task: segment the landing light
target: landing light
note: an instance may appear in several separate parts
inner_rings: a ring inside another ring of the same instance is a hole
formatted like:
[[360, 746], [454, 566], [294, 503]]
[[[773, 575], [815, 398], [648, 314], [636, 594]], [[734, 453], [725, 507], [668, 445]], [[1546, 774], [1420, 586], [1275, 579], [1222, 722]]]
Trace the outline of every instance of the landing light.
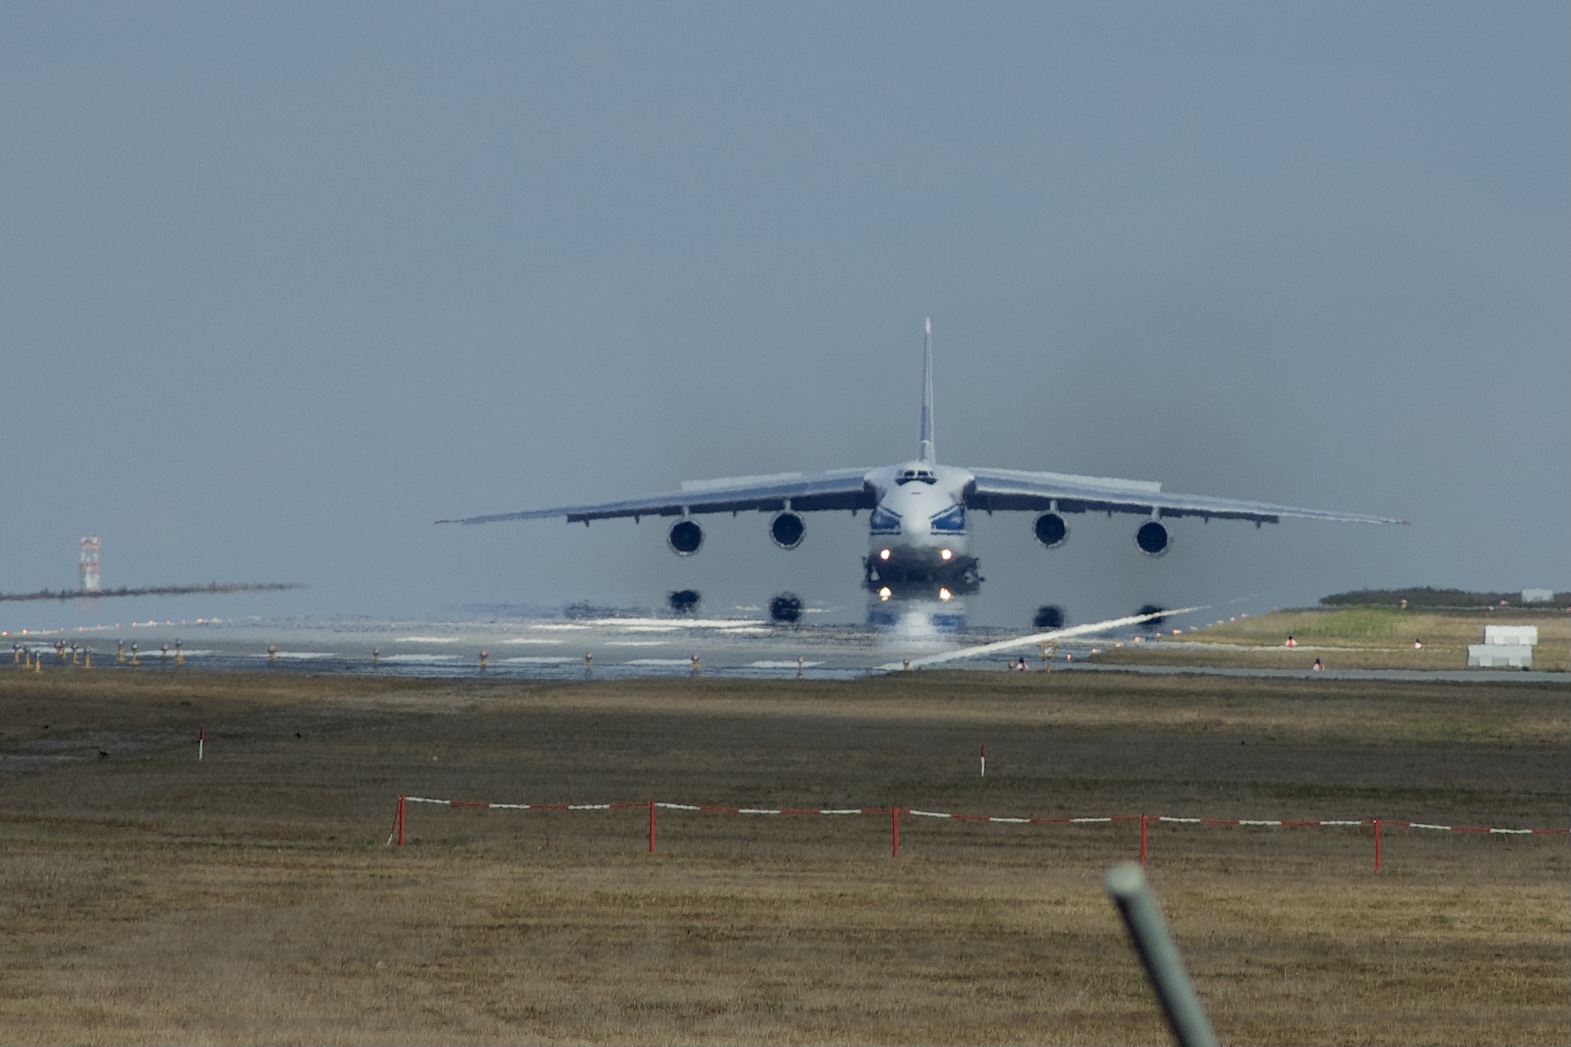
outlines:
[[891, 555], [891, 549], [885, 548], [879, 552], [879, 558], [885, 561], [889, 560]]
[[941, 559], [947, 561], [951, 559], [953, 555], [952, 550], [945, 548], [940, 552]]
[[941, 586], [938, 592], [938, 596], [941, 601], [947, 601], [951, 599], [953, 595], [949, 589]]
[[881, 601], [885, 601], [889, 600], [892, 594], [892, 590], [886, 586], [878, 589], [878, 594]]

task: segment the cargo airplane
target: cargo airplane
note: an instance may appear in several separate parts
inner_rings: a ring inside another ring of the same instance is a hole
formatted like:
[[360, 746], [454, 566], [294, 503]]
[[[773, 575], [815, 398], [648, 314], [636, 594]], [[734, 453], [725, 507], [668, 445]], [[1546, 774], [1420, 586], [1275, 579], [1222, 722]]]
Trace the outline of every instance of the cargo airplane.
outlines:
[[667, 532], [667, 545], [679, 557], [697, 554], [705, 534], [696, 517], [714, 513], [752, 511], [772, 514], [767, 533], [781, 549], [797, 549], [806, 535], [805, 513], [832, 511], [868, 512], [868, 552], [863, 562], [866, 586], [886, 600], [895, 589], [923, 588], [941, 599], [976, 589], [980, 577], [968, 530], [968, 512], [1020, 511], [1036, 513], [1032, 531], [1040, 544], [1049, 549], [1061, 547], [1069, 537], [1068, 516], [1090, 512], [1120, 513], [1143, 518], [1134, 535], [1135, 546], [1146, 556], [1161, 557], [1173, 540], [1167, 521], [1187, 517], [1244, 520], [1260, 525], [1289, 517], [1371, 524], [1406, 523], [1388, 518], [1202, 495], [1166, 493], [1158, 482], [993, 468], [965, 468], [937, 463], [934, 434], [931, 320], [926, 323], [920, 432], [917, 457], [897, 465], [686, 481], [677, 492], [610, 502], [499, 513], [437, 522], [467, 524], [563, 517], [570, 523], [621, 517], [676, 517]]

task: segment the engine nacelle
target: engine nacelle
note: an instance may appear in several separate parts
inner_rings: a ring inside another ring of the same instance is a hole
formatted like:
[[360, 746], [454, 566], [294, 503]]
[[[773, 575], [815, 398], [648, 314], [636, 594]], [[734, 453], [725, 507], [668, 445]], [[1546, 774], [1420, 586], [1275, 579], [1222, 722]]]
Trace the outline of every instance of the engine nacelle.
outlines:
[[1059, 513], [1049, 512], [1038, 516], [1034, 524], [1033, 531], [1038, 542], [1048, 549], [1058, 548], [1067, 541], [1069, 530], [1067, 523]]
[[1164, 555], [1170, 547], [1171, 539], [1167, 528], [1159, 522], [1153, 520], [1145, 523], [1137, 531], [1135, 539], [1138, 548], [1146, 555], [1154, 558]]
[[1067, 619], [1063, 608], [1057, 605], [1044, 605], [1039, 607], [1033, 619], [1033, 626], [1038, 629], [1051, 630], [1062, 629], [1066, 624]]
[[692, 614], [697, 608], [701, 600], [701, 595], [699, 591], [691, 589], [686, 589], [668, 592], [668, 606], [673, 613], [679, 615]]
[[702, 547], [704, 536], [702, 528], [692, 519], [682, 519], [673, 524], [668, 532], [667, 541], [669, 548], [679, 556], [689, 556], [695, 554]]
[[781, 549], [793, 549], [800, 545], [805, 536], [806, 526], [803, 516], [788, 510], [779, 513], [772, 519], [769, 529], [771, 540]]
[[803, 608], [802, 600], [792, 592], [782, 592], [769, 601], [769, 610], [771, 621], [783, 624], [789, 624], [798, 622], [802, 614]]

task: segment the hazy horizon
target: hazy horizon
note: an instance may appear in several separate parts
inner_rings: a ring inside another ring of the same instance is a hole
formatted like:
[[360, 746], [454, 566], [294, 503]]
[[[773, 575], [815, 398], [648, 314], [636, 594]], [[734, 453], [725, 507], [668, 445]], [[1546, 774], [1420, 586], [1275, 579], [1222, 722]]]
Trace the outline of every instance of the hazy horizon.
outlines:
[[[937, 450], [942, 462], [1161, 480], [1166, 489], [1408, 518], [1411, 527], [1177, 521], [1171, 554], [1154, 562], [1135, 551], [1133, 517], [1072, 516], [1069, 544], [1048, 552], [1031, 540], [1029, 514], [972, 515], [985, 584], [973, 621], [1025, 625], [1037, 604], [1060, 604], [1082, 623], [1154, 602], [1299, 606], [1361, 587], [1571, 588], [1571, 61], [1565, 4], [1081, 5], [368, 5], [155, 5], [12, 5], [1, 10], [0, 353], [8, 379], [0, 430], [12, 460], [0, 550], [0, 592], [75, 586], [78, 536], [102, 537], [104, 586], [300, 581], [295, 593], [105, 602], [90, 620], [348, 614], [418, 616], [489, 604], [658, 606], [669, 589], [698, 588], [708, 609], [761, 605], [782, 589], [858, 618], [866, 516], [813, 514], [801, 549], [774, 549], [758, 514], [707, 518], [704, 551], [684, 561], [668, 553], [660, 521], [434, 527], [438, 518], [658, 493], [685, 479], [888, 464], [915, 454], [923, 317], [934, 321]], [[29, 604], [0, 604], [0, 628], [76, 623]]]

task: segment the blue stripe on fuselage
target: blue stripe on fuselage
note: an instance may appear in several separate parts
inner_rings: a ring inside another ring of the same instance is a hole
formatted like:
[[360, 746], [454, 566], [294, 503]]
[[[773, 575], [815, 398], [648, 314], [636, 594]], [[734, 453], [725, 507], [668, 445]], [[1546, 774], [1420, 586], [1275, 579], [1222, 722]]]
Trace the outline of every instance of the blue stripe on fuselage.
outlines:
[[965, 531], [965, 511], [964, 506], [957, 504], [931, 517], [930, 523], [931, 532], [935, 534], [956, 535], [963, 535]]
[[872, 512], [869, 519], [869, 533], [875, 535], [898, 535], [901, 531], [901, 519], [900, 515], [880, 504]]

